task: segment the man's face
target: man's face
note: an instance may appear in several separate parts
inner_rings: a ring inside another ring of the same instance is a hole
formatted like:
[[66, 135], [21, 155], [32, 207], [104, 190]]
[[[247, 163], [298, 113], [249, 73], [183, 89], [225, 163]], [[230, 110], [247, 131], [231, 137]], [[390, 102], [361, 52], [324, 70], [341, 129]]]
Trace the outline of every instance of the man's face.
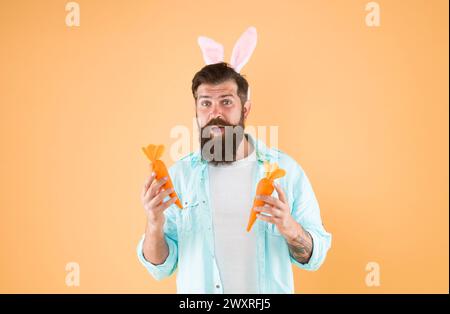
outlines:
[[202, 84], [197, 88], [196, 111], [197, 122], [200, 130], [200, 140], [203, 157], [210, 162], [219, 163], [231, 162], [235, 160], [236, 151], [243, 137], [244, 123], [250, 108], [250, 103], [246, 102], [243, 106], [237, 92], [237, 85], [232, 79], [216, 85], [206, 84]]

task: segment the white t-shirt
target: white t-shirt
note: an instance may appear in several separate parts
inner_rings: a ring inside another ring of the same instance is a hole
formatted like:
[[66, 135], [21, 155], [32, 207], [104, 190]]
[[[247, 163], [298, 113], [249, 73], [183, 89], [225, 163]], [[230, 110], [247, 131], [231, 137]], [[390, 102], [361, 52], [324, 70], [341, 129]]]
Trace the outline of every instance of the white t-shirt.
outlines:
[[253, 227], [249, 233], [246, 229], [254, 197], [252, 188], [254, 172], [258, 169], [254, 149], [252, 153], [245, 158], [226, 165], [209, 165], [209, 171], [210, 193], [212, 202], [215, 248], [215, 253], [223, 286], [224, 293], [257, 293], [257, 279], [256, 238]]

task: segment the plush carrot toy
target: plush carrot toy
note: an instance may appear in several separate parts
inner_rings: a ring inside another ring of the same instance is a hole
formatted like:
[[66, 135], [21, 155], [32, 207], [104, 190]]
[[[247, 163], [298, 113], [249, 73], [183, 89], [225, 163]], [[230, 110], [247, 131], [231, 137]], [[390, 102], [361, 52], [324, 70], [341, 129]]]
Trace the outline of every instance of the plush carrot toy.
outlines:
[[[284, 169], [278, 168], [278, 164], [276, 163], [271, 164], [267, 162], [264, 163], [265, 173], [266, 173], [265, 177], [260, 180], [257, 186], [256, 195], [264, 195], [269, 196], [273, 193], [274, 189], [273, 182], [275, 179], [283, 177], [286, 173]], [[250, 231], [255, 221], [256, 221], [257, 213], [254, 209], [258, 207], [264, 206], [264, 201], [255, 198], [251, 211], [247, 228], [247, 232]]]
[[[170, 188], [173, 188], [173, 184], [170, 177], [166, 166], [162, 160], [160, 159], [164, 151], [164, 145], [153, 145], [151, 144], [146, 147], [142, 147], [143, 151], [149, 160], [151, 169], [156, 173], [156, 179], [160, 179], [167, 176], [168, 178], [167, 182], [164, 184], [163, 188], [166, 190]], [[175, 204], [181, 209], [183, 208], [181, 202], [176, 193], [177, 192], [172, 192], [169, 197], [177, 197]]]

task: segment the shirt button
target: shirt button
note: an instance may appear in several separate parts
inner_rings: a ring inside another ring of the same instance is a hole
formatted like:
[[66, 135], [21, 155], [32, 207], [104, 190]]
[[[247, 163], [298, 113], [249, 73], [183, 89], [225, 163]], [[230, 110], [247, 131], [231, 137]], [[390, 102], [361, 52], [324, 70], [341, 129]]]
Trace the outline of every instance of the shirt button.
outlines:
[[217, 284], [216, 287], [218, 290], [220, 287], [220, 285]]

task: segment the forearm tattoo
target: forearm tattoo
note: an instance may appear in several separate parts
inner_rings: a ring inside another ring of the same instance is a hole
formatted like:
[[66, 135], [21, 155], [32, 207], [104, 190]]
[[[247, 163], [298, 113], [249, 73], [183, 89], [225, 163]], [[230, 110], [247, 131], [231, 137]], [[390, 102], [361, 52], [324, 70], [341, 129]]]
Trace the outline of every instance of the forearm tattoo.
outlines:
[[304, 264], [308, 263], [311, 257], [313, 249], [313, 241], [311, 236], [308, 231], [304, 230], [293, 240], [288, 243], [289, 250], [292, 257], [300, 263]]

